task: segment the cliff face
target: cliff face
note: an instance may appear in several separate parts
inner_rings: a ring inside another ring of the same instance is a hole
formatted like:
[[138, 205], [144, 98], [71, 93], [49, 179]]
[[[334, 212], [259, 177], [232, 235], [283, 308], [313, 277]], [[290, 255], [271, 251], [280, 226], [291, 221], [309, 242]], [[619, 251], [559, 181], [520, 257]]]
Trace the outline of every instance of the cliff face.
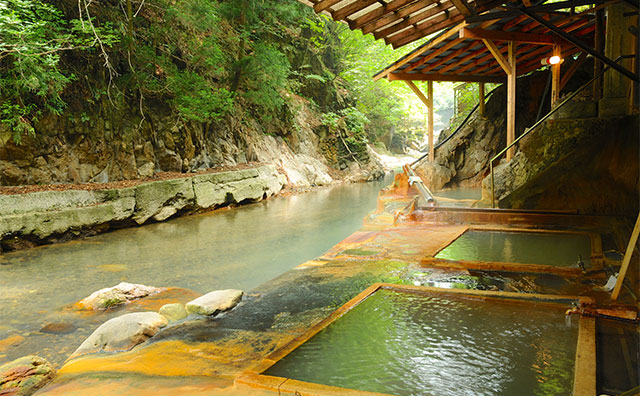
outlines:
[[[521, 148], [509, 163], [504, 162], [495, 168], [495, 193], [498, 206], [506, 208], [541, 209], [575, 209], [582, 213], [619, 215], [635, 217], [639, 209], [639, 175], [640, 141], [639, 136], [640, 124], [637, 115], [628, 117], [603, 119], [595, 118], [550, 120], [522, 140]], [[483, 181], [483, 199], [490, 199], [490, 181], [488, 177]]]
[[281, 136], [268, 135], [255, 119], [232, 116], [216, 123], [180, 122], [160, 103], [147, 110], [144, 121], [130, 109], [122, 111], [107, 103], [86, 110], [82, 115], [65, 114], [61, 116], [48, 115], [35, 125], [36, 136], [26, 136], [21, 145], [16, 145], [10, 138], [10, 131], [6, 130], [0, 136], [0, 185], [101, 182], [151, 177], [155, 171], [176, 172], [187, 172], [216, 167], [232, 166], [249, 162], [273, 163], [280, 167], [293, 185], [300, 187], [326, 184], [332, 181], [326, 161], [319, 150], [320, 138], [312, 131], [320, 124], [303, 99], [297, 98], [298, 112], [290, 129], [280, 131]]
[[[487, 173], [490, 159], [505, 147], [506, 137], [506, 87], [500, 86], [492, 94], [486, 104], [484, 115], [480, 115], [477, 109], [457, 134], [436, 150], [435, 162], [423, 161], [415, 171], [429, 182], [429, 187], [435, 190], [460, 186], [478, 186]], [[540, 99], [545, 88], [546, 78], [546, 73], [537, 73], [517, 80], [517, 87], [516, 134], [519, 135], [528, 126], [534, 123], [537, 113]]]

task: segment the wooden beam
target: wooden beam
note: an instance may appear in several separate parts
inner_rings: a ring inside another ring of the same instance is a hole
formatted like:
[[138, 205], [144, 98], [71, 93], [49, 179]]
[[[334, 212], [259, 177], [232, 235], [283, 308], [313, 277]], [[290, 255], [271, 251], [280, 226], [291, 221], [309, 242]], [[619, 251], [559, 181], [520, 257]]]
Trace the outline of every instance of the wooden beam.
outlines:
[[470, 16], [472, 13], [468, 5], [465, 0], [451, 0], [451, 1], [459, 12], [463, 15], [466, 16]]
[[585, 52], [581, 52], [579, 56], [571, 65], [561, 78], [560, 83], [558, 88], [560, 92], [566, 85], [571, 78], [584, 62], [587, 57]]
[[[513, 74], [513, 70], [509, 62], [509, 60], [504, 57], [497, 46], [492, 41], [487, 39], [483, 39], [483, 42], [507, 75]], [[511, 48], [513, 42], [509, 42], [509, 51]]]
[[430, 103], [428, 99], [416, 85], [412, 81], [408, 80], [404, 80], [406, 83], [426, 107], [429, 107]]
[[[507, 74], [507, 145], [509, 145], [515, 141], [515, 121], [516, 99], [516, 61], [515, 42], [511, 41], [508, 44], [508, 67], [509, 71]], [[515, 153], [515, 147], [511, 147], [507, 151], [506, 155], [507, 161], [510, 161], [513, 157]]]
[[464, 22], [430, 41], [423, 47], [418, 49], [411, 53], [405, 58], [400, 61], [395, 62], [395, 63], [379, 73], [374, 76], [374, 81], [376, 81], [387, 76], [389, 74], [396, 70], [403, 65], [421, 55], [428, 50], [448, 39], [452, 36], [458, 34], [458, 30], [466, 26]]
[[453, 6], [450, 1], [444, 1], [440, 3], [434, 3], [430, 0], [425, 2], [421, 1], [382, 17], [366, 25], [362, 29], [363, 33], [367, 34], [396, 22], [408, 16], [413, 15], [422, 10], [425, 10], [420, 14], [427, 18], [433, 16], [440, 12], [453, 8]]
[[440, 74], [432, 73], [428, 74], [412, 73], [393, 73], [388, 75], [388, 79], [391, 81], [397, 80], [406, 81], [444, 81], [467, 82], [485, 82], [500, 83], [504, 82], [505, 78], [500, 76], [486, 76], [468, 75], [446, 74]]
[[498, 11], [477, 15], [468, 16], [467, 23], [474, 23], [497, 19], [503, 19], [518, 16], [525, 10], [532, 12], [539, 13], [552, 12], [558, 10], [571, 8], [579, 6], [605, 3], [612, 0], [569, 0], [554, 3], [550, 3], [529, 7], [519, 7], [507, 6], [507, 11]]
[[389, 27], [373, 33], [376, 39], [384, 38], [392, 35], [408, 27], [413, 26], [413, 29], [417, 29], [417, 25], [421, 23], [434, 24], [444, 22], [449, 19], [449, 12], [439, 13], [434, 16], [432, 12], [426, 11], [425, 12], [418, 14], [406, 19], [399, 23], [389, 26]]
[[340, 2], [342, 0], [322, 0], [313, 6], [315, 12], [320, 13], [326, 10], [327, 10], [334, 5]]
[[[437, 72], [441, 74], [445, 73], [452, 68], [457, 61], [455, 61], [456, 58], [466, 52], [470, 51], [474, 46], [478, 44], [477, 42], [471, 42], [470, 44], [457, 50], [449, 55], [444, 59], [439, 62], [436, 62], [421, 69], [420, 72], [425, 73], [430, 71], [439, 66], [441, 67]], [[450, 58], [455, 60], [450, 64], [443, 63]], [[484, 44], [483, 47], [484, 50]]]
[[427, 130], [428, 134], [429, 154], [429, 161], [434, 163], [435, 159], [434, 134], [434, 119], [433, 96], [433, 81], [428, 81], [428, 98], [429, 103], [428, 108], [428, 126]]
[[618, 276], [617, 281], [612, 293], [611, 299], [615, 301], [618, 297], [621, 290], [624, 279], [627, 271], [640, 234], [640, 213], [637, 218], [636, 222], [629, 241], [627, 247]]
[[574, 373], [573, 396], [594, 396], [597, 394], [596, 381], [597, 374], [596, 369], [596, 318], [585, 316], [579, 316], [579, 326]]
[[[427, 56], [424, 57], [418, 61], [410, 64], [402, 71], [408, 72], [413, 70], [418, 67], [424, 64], [430, 60], [447, 51], [454, 46], [460, 43], [462, 41], [458, 39], [449, 42], [442, 47], [437, 49]], [[450, 55], [453, 57], [456, 55]]]
[[[551, 109], [554, 108], [559, 99], [560, 87], [560, 78], [561, 62], [555, 65], [551, 65], [552, 82], [551, 91]], [[561, 57], [561, 49], [559, 45], [554, 45], [552, 52], [552, 56], [556, 56]]]
[[485, 114], [485, 84], [481, 82], [480, 84], [479, 82], [479, 114], [482, 116], [486, 115]]
[[345, 20], [348, 16], [353, 14], [373, 4], [378, 2], [378, 0], [358, 0], [339, 9], [333, 12], [332, 13], [332, 17], [336, 20]]
[[[430, 0], [421, 0], [414, 4], [414, 0], [397, 0], [386, 4], [367, 13], [349, 22], [349, 27], [353, 30], [360, 28], [390, 14], [392, 18], [399, 18], [404, 17], [400, 13], [404, 11], [404, 7], [409, 4], [414, 7], [418, 3], [422, 3], [417, 5], [419, 7], [426, 7], [433, 2]], [[417, 10], [413, 10], [410, 14]], [[393, 22], [391, 21], [387, 23]]]
[[[595, 36], [595, 50], [599, 52], [599, 53], [603, 53], [604, 49], [604, 41], [605, 37], [604, 24], [604, 10], [598, 10], [596, 13], [596, 18], [595, 25], [596, 23]], [[593, 90], [592, 94], [593, 96], [593, 100], [597, 102], [601, 99], [602, 95], [602, 78], [598, 78], [593, 84]], [[594, 76], [597, 76], [601, 74], [603, 70], [603, 64], [599, 59], [594, 58]]]
[[405, 45], [448, 27], [452, 24], [464, 22], [464, 16], [456, 12], [455, 16], [451, 16], [446, 20], [444, 20], [439, 23], [433, 24], [426, 22], [420, 24], [413, 28], [400, 32], [393, 36], [385, 38], [385, 43], [392, 45], [395, 50]]
[[536, 21], [543, 25], [562, 38], [580, 48], [594, 57], [600, 60], [609, 66], [633, 81], [636, 82], [640, 81], [640, 77], [631, 71], [620, 65], [602, 54], [597, 52], [590, 46], [573, 36], [567, 33], [548, 21], [542, 19], [536, 14], [526, 8], [520, 8], [520, 11], [530, 17], [531, 19]]
[[550, 35], [545, 35], [516, 32], [511, 32], [496, 30], [492, 30], [472, 28], [465, 28], [459, 31], [459, 38], [483, 40], [516, 41], [517, 42], [544, 45], [552, 45], [557, 44], [558, 40]]

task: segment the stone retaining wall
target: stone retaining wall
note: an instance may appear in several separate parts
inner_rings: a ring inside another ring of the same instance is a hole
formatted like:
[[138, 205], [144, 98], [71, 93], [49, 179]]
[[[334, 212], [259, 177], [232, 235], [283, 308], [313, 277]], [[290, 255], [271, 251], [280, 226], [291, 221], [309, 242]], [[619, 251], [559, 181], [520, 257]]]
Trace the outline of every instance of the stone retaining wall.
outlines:
[[0, 195], [0, 250], [13, 250], [23, 246], [56, 241], [105, 231], [114, 226], [120, 227], [139, 225], [149, 222], [165, 220], [179, 213], [200, 211], [223, 205], [259, 201], [280, 192], [286, 183], [286, 177], [280, 174], [272, 164], [255, 168], [208, 174], [200, 174], [184, 178], [150, 182], [127, 188], [89, 191], [78, 190], [50, 191], [11, 195]]

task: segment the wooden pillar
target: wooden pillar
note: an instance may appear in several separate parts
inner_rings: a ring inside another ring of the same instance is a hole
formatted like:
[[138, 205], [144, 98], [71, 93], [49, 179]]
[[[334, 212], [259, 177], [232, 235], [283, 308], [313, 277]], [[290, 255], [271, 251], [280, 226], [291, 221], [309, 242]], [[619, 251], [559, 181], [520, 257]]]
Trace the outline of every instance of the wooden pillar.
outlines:
[[[559, 63], [551, 66], [552, 79], [551, 100], [551, 109], [554, 108], [559, 99], [560, 89], [560, 72], [561, 64]], [[561, 49], [560, 45], [553, 45], [552, 56], [556, 56], [561, 57]]]
[[619, 294], [631, 260], [631, 258], [640, 234], [640, 213], [637, 219], [630, 239], [628, 244], [618, 276], [617, 281], [612, 293], [611, 299], [616, 300]]
[[[515, 139], [515, 122], [516, 100], [516, 66], [515, 41], [508, 41], [508, 55], [509, 73], [507, 73], [507, 146], [511, 144]], [[512, 147], [507, 150], [506, 156], [508, 162], [515, 155], [515, 148]]]
[[[594, 40], [595, 42], [595, 50], [600, 53], [603, 53], [604, 47], [604, 10], [601, 9], [596, 11], [596, 21], [595, 36]], [[602, 77], [593, 82], [593, 101], [599, 101], [602, 97]], [[603, 70], [603, 64], [601, 61], [594, 57], [594, 77], [600, 75]]]
[[485, 114], [485, 87], [484, 83], [480, 82], [479, 85], [479, 114], [482, 116], [486, 115]]
[[428, 105], [427, 103], [428, 111], [428, 133], [429, 155], [429, 159], [432, 163], [435, 159], [434, 134], [434, 120], [433, 97], [433, 81], [428, 81], [428, 90], [427, 97]]
[[406, 83], [410, 88], [419, 98], [427, 108], [428, 121], [427, 128], [428, 135], [429, 153], [429, 161], [433, 163], [435, 152], [434, 154], [433, 133], [433, 85], [433, 81], [428, 81], [428, 99], [413, 82], [409, 80], [405, 80]]

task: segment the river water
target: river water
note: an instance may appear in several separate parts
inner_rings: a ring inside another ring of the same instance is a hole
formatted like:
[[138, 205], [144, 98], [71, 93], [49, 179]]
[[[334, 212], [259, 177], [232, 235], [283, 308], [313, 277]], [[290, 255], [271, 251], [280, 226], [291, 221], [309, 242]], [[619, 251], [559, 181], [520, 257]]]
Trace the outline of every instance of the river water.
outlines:
[[[304, 262], [320, 255], [362, 226], [364, 216], [376, 207], [377, 193], [387, 182], [344, 185], [286, 197], [277, 197], [259, 203], [176, 219], [143, 227], [124, 229], [73, 242], [40, 247], [24, 251], [0, 254], [0, 364], [28, 354], [39, 354], [59, 366], [101, 322], [122, 313], [107, 312], [90, 320], [66, 313], [63, 308], [102, 288], [113, 286], [123, 281], [161, 287], [176, 287], [187, 288], [203, 294], [216, 289], [236, 288], [247, 291]], [[43, 326], [51, 323], [55, 324], [53, 333], [42, 330]]]

